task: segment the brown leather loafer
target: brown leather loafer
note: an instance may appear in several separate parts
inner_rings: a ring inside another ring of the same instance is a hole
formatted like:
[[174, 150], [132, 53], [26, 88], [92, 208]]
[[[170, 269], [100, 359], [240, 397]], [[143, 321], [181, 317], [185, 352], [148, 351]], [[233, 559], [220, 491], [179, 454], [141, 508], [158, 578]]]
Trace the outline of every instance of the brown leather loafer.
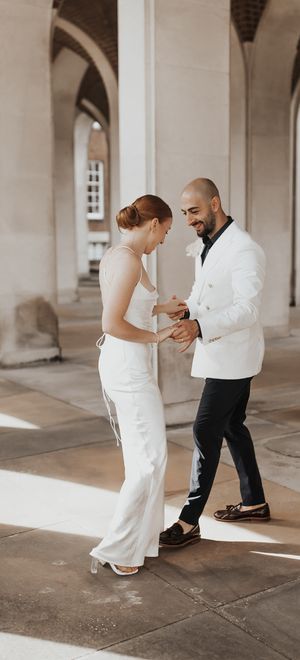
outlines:
[[215, 519], [219, 521], [226, 522], [240, 522], [247, 521], [260, 522], [264, 522], [270, 520], [270, 511], [269, 506], [267, 503], [259, 508], [242, 511], [241, 510], [242, 503], [235, 505], [227, 505], [225, 509], [216, 511], [214, 514]]
[[178, 523], [174, 523], [170, 528], [168, 528], [160, 534], [159, 543], [160, 547], [182, 547], [194, 543], [199, 542], [201, 538], [200, 534], [199, 525], [195, 525], [189, 532], [185, 533], [182, 526]]

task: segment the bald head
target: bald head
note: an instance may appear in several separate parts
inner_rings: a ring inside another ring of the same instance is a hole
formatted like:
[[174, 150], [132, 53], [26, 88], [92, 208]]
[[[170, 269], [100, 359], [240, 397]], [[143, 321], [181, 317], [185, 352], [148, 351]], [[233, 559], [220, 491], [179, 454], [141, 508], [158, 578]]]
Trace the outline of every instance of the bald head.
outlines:
[[181, 210], [186, 219], [188, 225], [193, 227], [199, 237], [203, 238], [206, 236], [212, 237], [221, 227], [227, 221], [227, 217], [222, 209], [219, 192], [213, 181], [207, 178], [197, 178], [185, 186], [181, 196]]
[[214, 196], [220, 199], [220, 195], [218, 189], [213, 181], [207, 178], [197, 178], [185, 186], [182, 193], [182, 196], [187, 196], [196, 194], [202, 197], [208, 202], [210, 202]]

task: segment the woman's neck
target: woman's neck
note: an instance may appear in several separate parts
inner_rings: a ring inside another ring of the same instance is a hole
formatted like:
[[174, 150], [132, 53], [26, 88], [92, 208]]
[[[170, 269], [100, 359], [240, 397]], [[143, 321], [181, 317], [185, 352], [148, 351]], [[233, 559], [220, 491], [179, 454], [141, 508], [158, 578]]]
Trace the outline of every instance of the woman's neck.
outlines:
[[146, 244], [146, 238], [139, 229], [139, 235], [138, 236], [134, 230], [124, 232], [121, 239], [121, 244], [125, 245], [131, 249], [141, 258], [144, 253], [145, 248]]

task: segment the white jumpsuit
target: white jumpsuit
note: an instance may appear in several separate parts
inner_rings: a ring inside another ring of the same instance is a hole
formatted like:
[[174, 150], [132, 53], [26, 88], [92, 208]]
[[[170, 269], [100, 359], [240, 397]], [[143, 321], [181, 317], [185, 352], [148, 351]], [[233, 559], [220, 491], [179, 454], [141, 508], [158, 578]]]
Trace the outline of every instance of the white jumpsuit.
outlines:
[[[115, 511], [106, 535], [90, 554], [102, 563], [108, 562], [128, 567], [143, 566], [145, 557], [159, 556], [159, 534], [164, 528], [164, 479], [167, 455], [164, 413], [160, 391], [153, 375], [151, 360], [152, 345], [122, 340], [106, 334], [99, 358], [99, 371], [103, 389], [115, 405], [120, 432], [125, 470], [125, 480], [122, 486]], [[139, 328], [152, 330], [152, 311], [157, 299], [157, 290], [150, 292], [139, 282], [134, 290], [125, 318], [129, 322]]]

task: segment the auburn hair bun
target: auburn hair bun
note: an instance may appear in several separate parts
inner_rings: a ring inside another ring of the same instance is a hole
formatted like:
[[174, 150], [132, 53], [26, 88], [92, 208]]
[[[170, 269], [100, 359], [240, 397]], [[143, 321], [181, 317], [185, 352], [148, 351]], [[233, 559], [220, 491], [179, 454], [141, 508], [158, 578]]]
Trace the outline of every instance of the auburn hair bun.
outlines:
[[147, 194], [138, 198], [131, 204], [120, 210], [116, 217], [116, 219], [119, 229], [132, 229], [135, 227], [142, 226], [146, 222], [150, 221], [156, 217], [161, 223], [168, 218], [172, 218], [172, 212], [168, 204], [159, 197], [151, 194]]
[[132, 204], [127, 206], [120, 210], [116, 217], [118, 226], [120, 228], [129, 229], [140, 224], [141, 218], [138, 210], [134, 204]]

